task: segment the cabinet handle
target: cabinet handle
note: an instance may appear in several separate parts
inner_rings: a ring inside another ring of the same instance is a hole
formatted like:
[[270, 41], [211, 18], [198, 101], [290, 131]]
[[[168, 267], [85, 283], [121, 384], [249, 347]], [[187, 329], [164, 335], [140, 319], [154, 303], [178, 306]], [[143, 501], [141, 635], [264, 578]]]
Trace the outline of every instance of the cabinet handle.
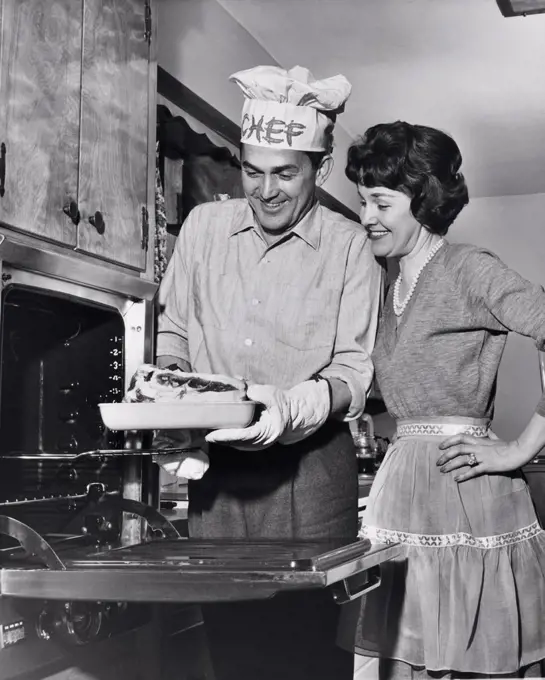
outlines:
[[147, 208], [144, 205], [142, 208], [142, 234], [141, 249], [147, 252], [149, 240], [149, 216]]
[[0, 197], [3, 197], [5, 194], [5, 185], [6, 163], [6, 146], [3, 141], [0, 146]]
[[151, 11], [150, 0], [145, 0], [145, 15], [144, 20], [145, 26], [144, 37], [145, 41], [149, 44], [151, 43], [152, 31], [152, 15]]
[[77, 203], [72, 199], [70, 202], [63, 206], [63, 212], [69, 217], [76, 226], [80, 223], [80, 214], [79, 209]]
[[105, 223], [101, 211], [96, 211], [94, 215], [91, 215], [88, 219], [89, 223], [95, 228], [99, 235], [103, 235], [105, 231]]

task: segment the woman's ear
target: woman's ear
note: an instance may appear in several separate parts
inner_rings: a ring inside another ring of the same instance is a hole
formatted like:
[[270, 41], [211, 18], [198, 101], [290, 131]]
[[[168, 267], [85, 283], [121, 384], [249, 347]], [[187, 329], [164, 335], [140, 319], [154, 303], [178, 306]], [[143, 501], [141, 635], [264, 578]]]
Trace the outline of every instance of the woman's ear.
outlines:
[[328, 154], [322, 160], [316, 174], [316, 184], [319, 188], [325, 183], [332, 171], [334, 163], [332, 156]]

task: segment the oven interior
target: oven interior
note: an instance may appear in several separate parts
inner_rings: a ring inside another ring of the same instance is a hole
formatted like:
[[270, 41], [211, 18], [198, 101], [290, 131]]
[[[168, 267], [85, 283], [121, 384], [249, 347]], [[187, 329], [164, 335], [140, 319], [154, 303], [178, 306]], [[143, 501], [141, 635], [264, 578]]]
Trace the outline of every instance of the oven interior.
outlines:
[[[123, 433], [107, 432], [101, 421], [98, 404], [103, 401], [119, 401], [124, 394], [124, 322], [118, 310], [43, 290], [19, 285], [8, 285], [2, 293], [0, 381], [0, 513], [22, 521], [42, 535], [82, 533], [83, 509], [89, 510], [89, 485], [98, 484], [109, 493], [122, 492], [122, 460], [115, 458], [73, 457], [83, 452], [95, 449], [117, 449], [123, 447]], [[0, 548], [12, 546], [13, 539], [1, 535]], [[120, 518], [116, 516], [108, 518], [117, 525]]]
[[[62, 586], [54, 599], [43, 594], [30, 598], [25, 586], [20, 597], [10, 597], [4, 576], [17, 563], [26, 573], [55, 567], [56, 552], [75, 548], [82, 554], [122, 543], [125, 532], [135, 530], [138, 536], [145, 506], [136, 500], [123, 500], [123, 493], [139, 499], [145, 469], [139, 456], [125, 455], [129, 443], [138, 441], [137, 435], [130, 441], [126, 433], [108, 431], [102, 424], [98, 403], [120, 401], [124, 393], [127, 331], [133, 323], [127, 318], [138, 303], [121, 306], [120, 295], [90, 291], [74, 283], [69, 293], [17, 281], [6, 284], [1, 293], [0, 322], [0, 567], [0, 680], [15, 677], [24, 671], [40, 674], [45, 665], [55, 663], [63, 667], [73, 663], [71, 648], [83, 648], [91, 641], [112, 641], [114, 651], [122, 644], [126, 634], [145, 635], [153, 618], [149, 605], [122, 602], [98, 603], [92, 589], [86, 601], [72, 602]], [[18, 277], [24, 278], [20, 271], [11, 268]], [[13, 276], [5, 274], [4, 283]]]

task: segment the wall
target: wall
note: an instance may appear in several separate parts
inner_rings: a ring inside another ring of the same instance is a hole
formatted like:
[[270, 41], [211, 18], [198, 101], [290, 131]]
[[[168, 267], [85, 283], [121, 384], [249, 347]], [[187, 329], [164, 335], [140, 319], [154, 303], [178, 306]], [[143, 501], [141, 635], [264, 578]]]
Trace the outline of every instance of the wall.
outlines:
[[[488, 248], [502, 258], [504, 262], [528, 279], [545, 285], [545, 194], [472, 199], [463, 211], [449, 233], [449, 239], [453, 242], [468, 242]], [[532, 340], [512, 334], [509, 338], [500, 371], [496, 407], [496, 413], [493, 426], [498, 435], [504, 438], [515, 438], [525, 427], [534, 410], [541, 393], [536, 346]]]
[[[239, 123], [243, 99], [239, 88], [227, 79], [235, 71], [250, 68], [257, 65], [277, 63], [243, 27], [214, 0], [160, 0], [159, 4], [158, 31], [158, 64], [198, 95], [233, 121]], [[334, 154], [335, 166], [332, 175], [324, 186], [325, 190], [356, 212], [360, 211], [355, 188], [345, 179], [344, 172], [346, 152], [351, 140], [350, 136], [337, 125], [335, 137], [336, 145]], [[281, 64], [288, 68], [296, 64]]]

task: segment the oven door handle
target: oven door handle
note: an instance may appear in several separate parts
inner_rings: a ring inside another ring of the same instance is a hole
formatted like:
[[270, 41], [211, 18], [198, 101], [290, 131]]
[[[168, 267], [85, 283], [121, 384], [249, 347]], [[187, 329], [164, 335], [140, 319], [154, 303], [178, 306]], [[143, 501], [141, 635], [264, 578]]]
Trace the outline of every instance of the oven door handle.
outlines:
[[41, 559], [45, 566], [52, 570], [65, 570], [66, 567], [52, 548], [42, 536], [29, 526], [20, 521], [8, 516], [0, 516], [0, 533], [11, 537], [18, 541], [25, 551], [31, 556], [35, 556]]
[[331, 587], [333, 597], [336, 603], [340, 605], [359, 598], [374, 589], [380, 586], [381, 582], [381, 574], [380, 565], [376, 565], [366, 570], [335, 583]]

